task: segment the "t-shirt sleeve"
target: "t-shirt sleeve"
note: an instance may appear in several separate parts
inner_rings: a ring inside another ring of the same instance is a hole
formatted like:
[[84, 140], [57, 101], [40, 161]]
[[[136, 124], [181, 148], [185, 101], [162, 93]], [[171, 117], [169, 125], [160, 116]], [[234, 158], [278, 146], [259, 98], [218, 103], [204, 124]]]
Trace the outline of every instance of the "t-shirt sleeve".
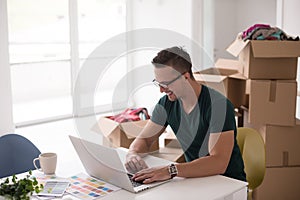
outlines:
[[231, 130], [235, 130], [236, 128], [235, 116], [234, 112], [234, 108], [232, 104], [228, 99], [224, 98], [225, 99], [220, 99], [211, 104], [211, 108], [209, 109], [207, 117], [209, 121], [209, 132], [212, 133], [218, 133]]
[[166, 110], [164, 106], [165, 102], [163, 98], [162, 97], [156, 105], [152, 113], [151, 120], [153, 122], [157, 124], [162, 126], [167, 127], [168, 123], [167, 122], [167, 114]]

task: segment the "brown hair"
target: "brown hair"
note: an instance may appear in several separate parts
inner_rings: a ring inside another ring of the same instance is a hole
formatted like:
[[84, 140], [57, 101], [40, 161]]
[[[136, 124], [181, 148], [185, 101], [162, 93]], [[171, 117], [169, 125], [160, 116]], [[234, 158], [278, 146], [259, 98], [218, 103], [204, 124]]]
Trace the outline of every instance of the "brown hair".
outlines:
[[152, 63], [156, 68], [165, 67], [165, 66], [169, 66], [173, 68], [180, 73], [189, 72], [191, 78], [194, 79], [192, 71], [192, 66], [191, 59], [188, 53], [181, 47], [174, 46], [174, 47], [169, 48], [162, 50], [158, 53], [156, 57], [153, 58]]

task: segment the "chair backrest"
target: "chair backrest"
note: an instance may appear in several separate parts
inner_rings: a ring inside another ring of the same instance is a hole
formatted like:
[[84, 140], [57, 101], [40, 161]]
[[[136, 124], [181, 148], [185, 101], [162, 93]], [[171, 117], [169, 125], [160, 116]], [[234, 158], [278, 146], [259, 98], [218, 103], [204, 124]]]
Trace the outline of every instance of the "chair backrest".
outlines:
[[38, 148], [30, 141], [26, 138], [20, 135], [14, 134], [8, 134], [0, 137], [0, 178], [1, 178], [15, 174], [22, 173], [31, 170], [35, 169], [33, 163], [33, 159], [39, 156], [40, 152]]
[[239, 127], [237, 130], [237, 140], [243, 159], [245, 167], [246, 177], [247, 181], [249, 185], [248, 186], [250, 190], [253, 190], [259, 186], [262, 182], [264, 178], [265, 172], [265, 145], [263, 140], [261, 136], [256, 130], [249, 128], [243, 127]]

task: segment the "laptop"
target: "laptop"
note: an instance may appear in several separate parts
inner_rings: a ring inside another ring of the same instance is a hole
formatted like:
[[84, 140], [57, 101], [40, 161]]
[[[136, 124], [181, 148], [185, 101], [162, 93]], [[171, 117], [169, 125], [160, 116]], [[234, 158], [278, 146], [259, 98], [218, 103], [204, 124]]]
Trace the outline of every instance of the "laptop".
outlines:
[[[69, 136], [70, 139], [85, 169], [88, 174], [93, 177], [100, 179], [124, 189], [131, 192], [136, 193], [160, 185], [169, 181], [169, 180], [151, 183], [152, 184], [144, 184], [141, 182], [136, 182], [131, 179], [132, 175], [126, 170], [124, 166], [125, 158], [127, 153], [124, 150], [106, 147], [102, 145], [96, 144], [73, 136]], [[166, 165], [170, 164], [173, 162], [152, 156], [148, 155], [143, 158], [148, 166], [151, 167]]]

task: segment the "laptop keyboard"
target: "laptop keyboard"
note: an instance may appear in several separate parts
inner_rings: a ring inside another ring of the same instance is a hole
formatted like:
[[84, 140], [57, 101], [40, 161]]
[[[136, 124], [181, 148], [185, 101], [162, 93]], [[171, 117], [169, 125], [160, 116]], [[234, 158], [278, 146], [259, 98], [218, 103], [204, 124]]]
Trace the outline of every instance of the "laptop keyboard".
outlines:
[[137, 187], [138, 186], [143, 185], [143, 181], [135, 181], [131, 178], [134, 176], [130, 174], [127, 174], [133, 186], [133, 187]]

